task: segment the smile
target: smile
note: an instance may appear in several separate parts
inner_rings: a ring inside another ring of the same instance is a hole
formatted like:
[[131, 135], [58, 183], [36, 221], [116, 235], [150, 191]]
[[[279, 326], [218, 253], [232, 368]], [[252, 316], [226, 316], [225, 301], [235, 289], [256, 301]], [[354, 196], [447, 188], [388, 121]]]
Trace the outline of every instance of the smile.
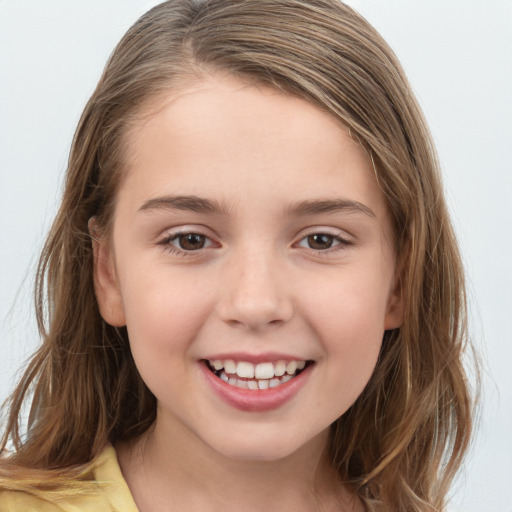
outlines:
[[231, 359], [225, 360], [209, 360], [206, 365], [216, 376], [229, 385], [243, 389], [258, 390], [273, 388], [277, 387], [291, 380], [302, 372], [310, 362], [302, 360], [294, 360], [288, 361], [280, 360], [276, 362], [264, 362], [256, 364], [245, 361], [235, 361]]

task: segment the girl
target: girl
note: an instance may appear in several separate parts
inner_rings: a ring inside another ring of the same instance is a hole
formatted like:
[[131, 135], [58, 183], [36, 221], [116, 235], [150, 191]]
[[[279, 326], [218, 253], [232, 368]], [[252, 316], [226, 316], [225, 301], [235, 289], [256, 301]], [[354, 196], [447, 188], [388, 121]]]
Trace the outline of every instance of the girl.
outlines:
[[[465, 342], [465, 294], [459, 255], [446, 210], [433, 147], [420, 112], [397, 60], [380, 36], [355, 12], [336, 0], [172, 0], [150, 10], [126, 34], [114, 52], [80, 122], [71, 152], [63, 201], [40, 260], [36, 305], [43, 343], [12, 396], [2, 445], [0, 510], [202, 510], [308, 510], [421, 512], [444, 510], [447, 491], [469, 442], [472, 409], [461, 360]], [[33, 392], [26, 435], [19, 428], [22, 406]]]

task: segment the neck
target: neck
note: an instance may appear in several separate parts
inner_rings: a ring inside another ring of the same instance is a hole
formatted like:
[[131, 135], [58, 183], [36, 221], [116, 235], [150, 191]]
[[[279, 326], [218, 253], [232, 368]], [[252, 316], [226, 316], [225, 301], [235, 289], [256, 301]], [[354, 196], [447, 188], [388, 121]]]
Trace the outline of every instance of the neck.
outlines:
[[189, 431], [174, 432], [162, 421], [157, 420], [153, 428], [134, 441], [117, 445], [117, 449], [120, 466], [140, 512], [180, 510], [210, 512], [237, 512], [241, 510], [245, 512], [291, 510], [295, 512], [330, 511], [357, 511], [356, 503], [342, 485], [329, 460], [327, 452], [328, 432], [324, 432], [301, 447], [298, 451], [277, 460], [237, 460], [218, 453]]

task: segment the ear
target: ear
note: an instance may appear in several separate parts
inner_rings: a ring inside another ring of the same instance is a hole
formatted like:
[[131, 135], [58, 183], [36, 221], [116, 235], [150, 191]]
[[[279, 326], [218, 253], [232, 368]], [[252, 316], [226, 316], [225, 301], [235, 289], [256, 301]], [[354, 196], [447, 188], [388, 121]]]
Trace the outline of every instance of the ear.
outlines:
[[107, 240], [103, 237], [99, 235], [96, 219], [94, 217], [89, 220], [88, 227], [92, 242], [93, 252], [93, 266], [94, 284], [95, 292], [101, 316], [109, 324], [116, 327], [121, 327], [126, 325], [124, 307], [116, 273], [114, 257], [110, 246]]
[[384, 326], [384, 330], [390, 330], [398, 328], [402, 326], [404, 315], [404, 308], [402, 290], [402, 284], [400, 278], [397, 276], [393, 284], [393, 288], [388, 300], [387, 308]]

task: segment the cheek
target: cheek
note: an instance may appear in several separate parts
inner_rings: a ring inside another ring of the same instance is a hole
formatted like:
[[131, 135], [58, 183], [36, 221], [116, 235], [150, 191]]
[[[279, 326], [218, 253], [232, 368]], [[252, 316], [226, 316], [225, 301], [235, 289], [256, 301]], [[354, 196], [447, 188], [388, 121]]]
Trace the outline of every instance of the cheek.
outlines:
[[[316, 281], [315, 291], [305, 295], [309, 301], [303, 308], [309, 312], [308, 321], [310, 328], [317, 333], [326, 358], [330, 363], [325, 366], [326, 376], [337, 399], [341, 401], [340, 410], [343, 412], [355, 401], [366, 385], [374, 370], [380, 352], [384, 331], [384, 324], [387, 306], [388, 284], [386, 280], [367, 273], [353, 273], [349, 276], [338, 276], [337, 280], [332, 279], [324, 283]], [[343, 393], [338, 392], [342, 389]]]
[[330, 339], [338, 337], [342, 343], [357, 339], [362, 344], [372, 343], [373, 340], [382, 338], [385, 322], [391, 278], [387, 278], [387, 273], [373, 272], [367, 268], [355, 269], [345, 272], [342, 268], [338, 273], [335, 269], [331, 274], [316, 279], [308, 292], [303, 294], [303, 309], [316, 329], [321, 331]]
[[[146, 374], [151, 375], [150, 380], [155, 379], [157, 373], [165, 376], [170, 371], [177, 371], [184, 357], [192, 357], [189, 350], [199, 330], [209, 315], [211, 301], [202, 288], [192, 281], [183, 282], [171, 276], [164, 276], [160, 273], [153, 275], [140, 271], [131, 280], [125, 281], [126, 285], [123, 290], [123, 298], [128, 332], [133, 356], [141, 374], [145, 380]], [[163, 368], [163, 372], [152, 372], [158, 368]]]

